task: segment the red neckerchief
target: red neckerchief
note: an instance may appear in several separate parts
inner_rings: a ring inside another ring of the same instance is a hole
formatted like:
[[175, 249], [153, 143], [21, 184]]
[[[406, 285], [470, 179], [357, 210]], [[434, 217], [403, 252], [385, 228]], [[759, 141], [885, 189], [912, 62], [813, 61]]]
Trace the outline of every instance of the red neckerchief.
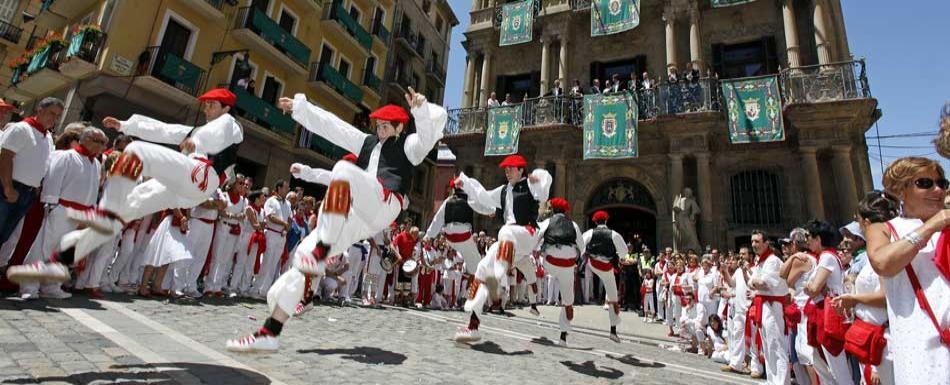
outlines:
[[689, 266], [688, 268], [688, 272], [691, 274], [695, 272], [695, 271], [698, 266]]
[[81, 145], [74, 146], [73, 149], [74, 150], [81, 155], [87, 158], [92, 162], [94, 163], [96, 158], [96, 155], [91, 152], [83, 146], [80, 144]]
[[754, 266], [758, 265], [762, 263], [769, 257], [773, 255], [773, 251], [769, 248], [762, 254], [761, 254], [756, 262], [756, 263], [752, 265]]
[[665, 269], [666, 261], [667, 260], [663, 259], [659, 261], [659, 265], [660, 269]]
[[234, 205], [238, 203], [241, 197], [241, 195], [233, 192], [234, 191], [228, 191], [228, 195], [231, 203], [232, 204]]
[[294, 221], [300, 226], [304, 226], [305, 224], [303, 216], [298, 214], [295, 214], [293, 217]]
[[252, 204], [250, 205], [253, 210], [259, 214], [262, 208], [262, 205], [256, 205]]
[[102, 155], [106, 156], [106, 157], [110, 155], [114, 152], [114, 149], [110, 148], [103, 151]]
[[36, 120], [35, 116], [24, 118], [23, 121], [31, 126], [45, 136], [47, 135], [48, 131], [46, 127], [45, 127]]

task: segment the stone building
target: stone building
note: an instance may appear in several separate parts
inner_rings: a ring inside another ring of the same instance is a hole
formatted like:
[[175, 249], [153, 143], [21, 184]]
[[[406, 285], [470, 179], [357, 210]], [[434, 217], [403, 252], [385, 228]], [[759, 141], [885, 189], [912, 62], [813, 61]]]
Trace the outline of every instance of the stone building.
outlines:
[[[457, 157], [457, 168], [493, 187], [503, 182], [503, 175], [497, 168], [499, 157], [483, 157], [486, 111], [483, 107], [490, 92], [512, 95], [514, 101], [524, 103], [520, 150], [533, 166], [544, 167], [555, 177], [552, 195], [568, 198], [575, 220], [585, 224], [593, 210], [604, 209], [612, 213], [610, 225], [627, 237], [638, 232], [651, 247], [672, 245], [672, 198], [686, 187], [691, 187], [703, 212], [696, 225], [702, 244], [730, 248], [747, 242], [751, 229], [763, 229], [777, 236], [811, 218], [823, 218], [839, 224], [848, 221], [862, 193], [873, 187], [864, 133], [880, 116], [876, 100], [871, 97], [862, 59], [854, 60], [849, 48], [839, 0], [764, 0], [716, 9], [706, 0], [643, 0], [638, 28], [605, 37], [590, 38], [590, 0], [537, 0], [533, 42], [499, 48], [500, 0], [475, 0], [470, 13], [471, 22], [464, 44], [467, 51], [462, 109], [453, 110], [445, 141]], [[664, 82], [652, 90], [638, 91], [639, 121], [639, 158], [623, 160], [582, 160], [581, 123], [577, 100], [544, 96], [557, 78], [566, 92], [576, 79], [586, 89], [594, 79], [642, 77], [644, 71]], [[737, 78], [778, 73], [783, 102], [785, 141], [770, 143], [730, 144], [717, 78]], [[671, 67], [681, 72], [690, 62], [705, 78], [689, 85], [666, 83], [666, 73]], [[484, 227], [498, 227], [491, 220], [482, 220]]]

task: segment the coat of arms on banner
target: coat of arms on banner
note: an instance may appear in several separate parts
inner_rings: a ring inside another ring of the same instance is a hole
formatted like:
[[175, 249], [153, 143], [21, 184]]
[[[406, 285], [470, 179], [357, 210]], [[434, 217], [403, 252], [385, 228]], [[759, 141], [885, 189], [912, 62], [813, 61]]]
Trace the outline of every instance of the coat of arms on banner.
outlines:
[[516, 153], [518, 150], [520, 131], [523, 117], [522, 114], [522, 104], [511, 106], [502, 106], [488, 109], [488, 117], [485, 142], [485, 149], [484, 153], [486, 156], [505, 155]]
[[743, 100], [745, 113], [748, 119], [754, 121], [758, 119], [760, 111], [761, 111], [758, 98], [749, 98], [744, 101]]
[[603, 115], [601, 125], [601, 131], [604, 137], [611, 138], [616, 134], [617, 130], [617, 126], [616, 113], [607, 113]]
[[722, 93], [728, 114], [728, 123], [730, 142], [735, 143], [750, 143], [780, 141], [785, 140], [781, 98], [779, 90], [778, 80], [776, 76], [722, 80]]
[[638, 156], [637, 132], [638, 116], [636, 98], [631, 94], [624, 93], [609, 95], [589, 95], [584, 97], [584, 126], [583, 141], [584, 159], [615, 159], [632, 158]]

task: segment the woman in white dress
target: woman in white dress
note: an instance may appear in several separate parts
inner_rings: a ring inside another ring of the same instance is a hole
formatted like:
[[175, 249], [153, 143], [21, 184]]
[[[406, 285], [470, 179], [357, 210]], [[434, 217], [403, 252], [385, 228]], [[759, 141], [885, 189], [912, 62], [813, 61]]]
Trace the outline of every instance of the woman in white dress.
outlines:
[[[940, 241], [942, 232], [950, 226], [950, 209], [943, 208], [948, 186], [942, 167], [936, 161], [917, 157], [904, 157], [893, 162], [884, 173], [883, 182], [886, 191], [898, 198], [902, 207], [902, 215], [883, 224], [872, 224], [868, 230], [869, 261], [874, 270], [883, 277], [890, 334], [887, 347], [893, 354], [895, 384], [921, 384], [950, 385], [950, 282], [949, 255], [936, 252], [944, 246]], [[922, 299], [929, 305], [922, 308]]]
[[[163, 285], [168, 267], [175, 262], [191, 258], [190, 245], [186, 235], [188, 230], [188, 221], [183, 209], [175, 209], [164, 217], [149, 242], [144, 254], [143, 264], [144, 268], [138, 294], [144, 297], [149, 297], [153, 295], [165, 295]], [[148, 286], [151, 279], [151, 288]]]
[[809, 301], [810, 297], [805, 291], [805, 286], [813, 277], [817, 263], [817, 255], [811, 253], [808, 247], [808, 232], [802, 228], [794, 228], [789, 235], [791, 256], [782, 267], [781, 276], [786, 279], [788, 286], [791, 290], [791, 295], [801, 314], [801, 318], [795, 331], [790, 333], [795, 336], [791, 346], [798, 360], [798, 365], [804, 367], [811, 384], [818, 384], [819, 376], [816, 372], [816, 360], [819, 368], [823, 368], [824, 374], [819, 377], [824, 378], [825, 383], [833, 383], [833, 379], [827, 371], [827, 365], [815, 353], [814, 347], [808, 344], [807, 317], [803, 311]]

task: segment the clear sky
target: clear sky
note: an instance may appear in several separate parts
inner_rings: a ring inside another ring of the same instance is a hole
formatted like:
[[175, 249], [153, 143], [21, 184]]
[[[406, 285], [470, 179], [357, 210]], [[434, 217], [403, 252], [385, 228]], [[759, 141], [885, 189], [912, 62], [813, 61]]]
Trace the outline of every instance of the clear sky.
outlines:
[[[950, 13], [950, 0], [922, 0], [911, 5], [879, 0], [841, 0], [851, 52], [856, 57], [864, 57], [867, 61], [867, 70], [872, 96], [878, 99], [883, 116], [867, 133], [870, 150], [869, 158], [876, 187], [880, 186], [881, 164], [876, 138], [878, 129], [881, 136], [909, 134], [937, 133], [939, 113], [944, 103], [950, 100], [950, 44], [947, 39], [947, 17]], [[446, 107], [453, 108], [460, 106], [465, 64], [465, 52], [461, 45], [464, 30], [468, 29], [471, 0], [448, 0], [461, 23], [453, 31], [445, 94]], [[950, 163], [934, 152], [930, 135], [897, 138], [885, 138], [880, 140], [884, 166], [898, 157], [910, 155], [921, 155], [940, 160], [946, 170], [950, 167]]]

